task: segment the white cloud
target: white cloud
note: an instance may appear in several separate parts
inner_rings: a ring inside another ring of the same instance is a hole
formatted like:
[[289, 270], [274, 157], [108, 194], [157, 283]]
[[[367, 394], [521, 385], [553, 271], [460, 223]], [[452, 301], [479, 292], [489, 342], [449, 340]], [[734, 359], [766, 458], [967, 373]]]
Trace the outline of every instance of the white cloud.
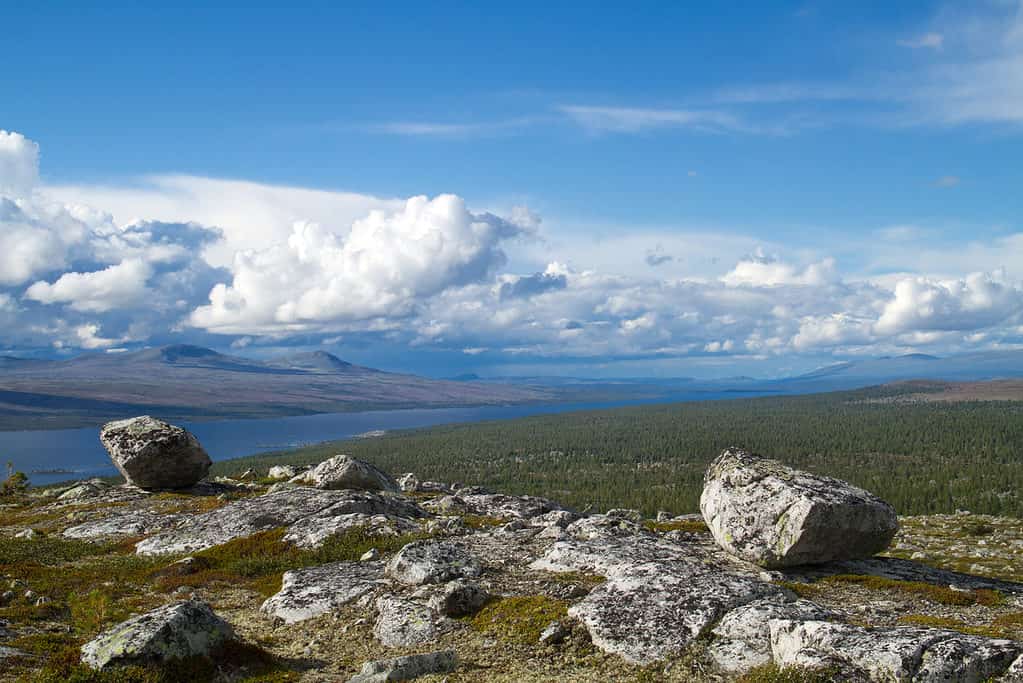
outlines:
[[22, 195], [28, 193], [37, 184], [38, 176], [38, 145], [21, 134], [0, 129], [0, 195]]
[[822, 285], [837, 279], [834, 260], [829, 258], [817, 263], [813, 263], [801, 269], [772, 257], [766, 256], [760, 251], [742, 260], [730, 271], [721, 278], [723, 282], [731, 286], [742, 286], [767, 287], [779, 285]]
[[80, 273], [76, 272], [63, 273], [53, 284], [42, 281], [36, 282], [26, 290], [25, 298], [46, 304], [67, 303], [72, 310], [97, 313], [106, 312], [116, 308], [138, 305], [150, 295], [145, 284], [153, 273], [152, 267], [141, 259], [133, 258], [97, 271]]
[[633, 133], [662, 128], [685, 128], [697, 131], [714, 133], [729, 132], [751, 133], [756, 132], [770, 132], [765, 129], [745, 122], [733, 113], [709, 109], [666, 109], [572, 105], [558, 106], [558, 110], [582, 127], [593, 132]]
[[1004, 281], [1004, 274], [973, 273], [962, 279], [941, 281], [935, 281], [920, 277], [902, 280], [895, 286], [894, 297], [885, 307], [874, 328], [880, 335], [892, 335], [911, 332], [948, 331], [966, 331], [980, 329], [1014, 320], [1023, 310], [1023, 292], [1017, 284]]
[[330, 325], [379, 317], [401, 317], [409, 315], [422, 298], [429, 297], [451, 287], [481, 281], [506, 262], [501, 243], [522, 233], [524, 228], [492, 214], [473, 214], [466, 209], [463, 199], [453, 195], [442, 195], [434, 199], [413, 196], [399, 211], [377, 210], [348, 226], [329, 229], [313, 223], [297, 223], [287, 242], [258, 251], [239, 252], [234, 261], [232, 284], [218, 284], [210, 294], [210, 303], [192, 313], [191, 324], [208, 330], [235, 333], [320, 329]]

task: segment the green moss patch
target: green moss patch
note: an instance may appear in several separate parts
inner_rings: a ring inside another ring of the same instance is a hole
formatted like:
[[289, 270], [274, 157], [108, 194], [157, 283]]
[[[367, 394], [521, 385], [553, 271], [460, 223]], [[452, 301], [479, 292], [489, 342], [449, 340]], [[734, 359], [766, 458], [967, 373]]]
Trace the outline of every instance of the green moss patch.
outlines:
[[652, 520], [645, 520], [643, 526], [649, 530], [660, 533], [665, 533], [673, 531], [679, 531], [689, 533], [709, 534], [710, 530], [704, 521], [700, 520], [684, 520], [659, 522]]
[[941, 586], [922, 582], [904, 581], [869, 575], [840, 574], [822, 578], [815, 584], [785, 582], [780, 584], [803, 597], [813, 597], [820, 594], [824, 584], [849, 584], [858, 585], [874, 590], [893, 591], [911, 595], [938, 604], [953, 606], [961, 606], [982, 605], [991, 607], [1003, 604], [1006, 597], [997, 590], [981, 589], [969, 591], [954, 590], [946, 586]]
[[282, 540], [287, 530], [279, 528], [254, 534], [196, 553], [199, 569], [191, 574], [179, 574], [162, 571], [153, 573], [158, 585], [165, 590], [171, 590], [179, 586], [204, 586], [215, 583], [241, 584], [268, 597], [280, 590], [282, 573], [295, 569], [342, 561], [355, 561], [372, 548], [384, 555], [395, 552], [410, 542], [426, 538], [426, 534], [408, 534], [398, 535], [376, 534], [364, 528], [352, 529], [329, 538], [321, 547], [314, 549], [300, 549]]
[[565, 619], [567, 615], [568, 602], [539, 595], [501, 598], [486, 605], [471, 619], [471, 624], [474, 629], [503, 640], [525, 645], [536, 645], [542, 632], [551, 622]]

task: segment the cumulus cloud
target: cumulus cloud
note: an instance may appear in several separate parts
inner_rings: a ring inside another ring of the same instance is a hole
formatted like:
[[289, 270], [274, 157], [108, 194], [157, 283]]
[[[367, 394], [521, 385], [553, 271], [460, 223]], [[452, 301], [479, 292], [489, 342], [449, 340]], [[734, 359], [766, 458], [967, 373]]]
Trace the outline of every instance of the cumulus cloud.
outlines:
[[420, 300], [455, 286], [481, 281], [507, 261], [500, 243], [522, 234], [528, 228], [491, 214], [472, 214], [457, 195], [441, 195], [431, 200], [424, 196], [410, 198], [398, 211], [377, 210], [348, 226], [332, 229], [311, 223], [296, 223], [287, 243], [260, 250], [239, 253], [235, 259], [231, 284], [218, 284], [210, 294], [209, 304], [196, 309], [190, 319], [192, 325], [212, 331], [232, 333], [261, 333], [321, 328], [333, 324], [383, 317], [407, 317]]
[[743, 259], [730, 271], [721, 278], [724, 283], [731, 286], [747, 286], [760, 287], [780, 285], [823, 285], [836, 279], [835, 262], [830, 257], [801, 269], [758, 251], [758, 252]]
[[564, 266], [557, 263], [551, 263], [544, 272], [526, 276], [507, 276], [506, 280], [500, 284], [499, 295], [500, 299], [519, 298], [526, 298], [538, 295], [549, 291], [563, 289], [567, 286], [567, 279]]
[[25, 298], [47, 304], [66, 303], [72, 310], [101, 313], [120, 307], [136, 305], [147, 297], [146, 283], [152, 273], [152, 268], [145, 261], [136, 258], [126, 260], [98, 271], [81, 273], [77, 272], [64, 273], [52, 284], [42, 281], [36, 282], [25, 291]]
[[39, 154], [38, 145], [21, 134], [0, 129], [0, 194], [13, 195], [22, 195], [27, 193], [37, 184]]
[[894, 290], [894, 298], [886, 304], [874, 327], [878, 334], [888, 335], [912, 332], [943, 331], [963, 331], [981, 329], [1018, 318], [1023, 308], [1023, 292], [1017, 284], [1006, 282], [1002, 273], [973, 273], [962, 279], [938, 281], [918, 277], [899, 281]]

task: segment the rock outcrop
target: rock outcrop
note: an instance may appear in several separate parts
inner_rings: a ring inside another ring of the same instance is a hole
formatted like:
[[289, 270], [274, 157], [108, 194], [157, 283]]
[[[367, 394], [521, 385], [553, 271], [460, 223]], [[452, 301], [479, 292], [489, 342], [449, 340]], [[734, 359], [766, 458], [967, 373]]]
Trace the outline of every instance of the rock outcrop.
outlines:
[[143, 416], [107, 423], [101, 430], [100, 439], [115, 465], [130, 485], [149, 490], [189, 488], [205, 477], [211, 465], [211, 460], [194, 435], [180, 427], [174, 426], [149, 416]]
[[298, 476], [294, 481], [314, 486], [321, 489], [337, 490], [345, 489], [398, 492], [400, 488], [397, 482], [390, 476], [371, 464], [345, 455], [335, 455], [307, 472]]
[[304, 547], [316, 547], [332, 534], [358, 524], [359, 519], [368, 519], [378, 515], [397, 520], [417, 519], [427, 516], [426, 512], [410, 500], [366, 491], [345, 491], [322, 490], [306, 487], [293, 487], [233, 502], [221, 508], [194, 517], [177, 529], [146, 538], [135, 546], [139, 555], [156, 555], [176, 553], [191, 553], [259, 532], [281, 527], [287, 527], [285, 539]]
[[716, 541], [727, 551], [740, 558], [766, 568], [773, 568], [869, 557], [887, 548], [898, 529], [896, 513], [892, 507], [869, 492], [839, 480], [791, 469], [776, 461], [764, 459], [739, 449], [727, 449], [709, 466], [700, 502], [701, 512]]
[[207, 604], [197, 601], [188, 601], [165, 606], [132, 618], [106, 631], [82, 647], [81, 662], [95, 669], [101, 669], [109, 666], [133, 664], [144, 666], [193, 656], [208, 655], [218, 646], [235, 637], [232, 628], [212, 611]]
[[287, 623], [294, 623], [312, 618], [333, 610], [367, 595], [389, 583], [385, 578], [382, 562], [340, 562], [285, 572], [281, 590], [262, 604], [261, 612]]

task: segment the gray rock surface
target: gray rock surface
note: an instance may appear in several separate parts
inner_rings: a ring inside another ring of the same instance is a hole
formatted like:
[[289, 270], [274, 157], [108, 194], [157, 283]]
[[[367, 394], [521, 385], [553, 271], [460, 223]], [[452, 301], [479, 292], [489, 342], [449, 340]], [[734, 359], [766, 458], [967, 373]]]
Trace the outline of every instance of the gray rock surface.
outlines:
[[823, 659], [840, 662], [876, 681], [901, 681], [978, 683], [1004, 674], [1023, 650], [1018, 643], [927, 628], [899, 627], [869, 629], [857, 626], [820, 621], [773, 620], [769, 622], [773, 660], [781, 666], [802, 665]]
[[268, 479], [283, 480], [290, 479], [297, 476], [299, 474], [298, 470], [294, 466], [286, 465], [277, 465], [269, 467], [267, 475]]
[[444, 585], [439, 592], [430, 597], [428, 605], [440, 614], [450, 617], [459, 617], [473, 614], [480, 610], [490, 597], [489, 592], [475, 583], [462, 580], [455, 580]]
[[332, 491], [301, 487], [295, 487], [233, 502], [223, 507], [194, 517], [177, 529], [145, 539], [136, 545], [136, 552], [141, 555], [154, 555], [176, 553], [191, 553], [261, 531], [282, 527], [288, 527], [287, 538], [294, 543], [312, 547], [325, 540], [324, 527], [332, 524], [331, 519], [353, 514], [416, 518], [426, 516], [425, 512], [415, 504], [402, 498], [364, 491]]
[[738, 674], [772, 661], [771, 636], [769, 621], [774, 619], [809, 620], [840, 620], [840, 616], [807, 600], [788, 600], [785, 596], [774, 595], [730, 610], [710, 631], [716, 637], [707, 650], [722, 671]]
[[128, 510], [121, 512], [116, 512], [105, 517], [69, 527], [61, 533], [65, 538], [80, 539], [91, 539], [141, 536], [171, 530], [188, 516], [149, 510]]
[[680, 654], [693, 640], [707, 632], [728, 610], [780, 591], [777, 587], [697, 562], [675, 561], [649, 563], [618, 567], [607, 577], [607, 581], [593, 589], [584, 599], [570, 608], [568, 613], [586, 625], [594, 645], [606, 652], [616, 654], [634, 664], [647, 665]]
[[324, 461], [309, 471], [299, 476], [300, 481], [318, 488], [334, 490], [347, 489], [397, 492], [401, 489], [394, 479], [373, 465], [340, 453]]
[[479, 577], [483, 571], [479, 562], [464, 546], [454, 542], [425, 540], [413, 542], [403, 547], [391, 560], [387, 566], [387, 575], [407, 585], [417, 585], [443, 583], [457, 579]]
[[262, 604], [261, 611], [270, 616], [286, 623], [294, 623], [316, 617], [362, 597], [390, 583], [385, 579], [383, 564], [378, 562], [341, 562], [289, 571], [283, 575], [282, 589]]
[[761, 458], [739, 449], [730, 449], [723, 452], [708, 468], [700, 504], [704, 518], [719, 545], [739, 558], [769, 568], [869, 557], [885, 549], [899, 528], [893, 507], [868, 492], [838, 480], [791, 469], [775, 461]]
[[84, 645], [81, 650], [81, 662], [95, 669], [116, 665], [135, 664], [143, 665], [200, 655], [208, 655], [219, 645], [235, 637], [232, 628], [212, 611], [207, 604], [197, 601], [188, 601], [168, 605], [132, 618], [115, 626]]
[[209, 456], [194, 436], [185, 430], [149, 416], [141, 416], [129, 419], [111, 422], [104, 425], [100, 434], [100, 440], [108, 452], [114, 464], [129, 484], [148, 490], [188, 488], [205, 477], [211, 464]]
[[377, 639], [384, 645], [390, 647], [403, 647], [419, 645], [435, 641], [439, 634], [436, 622], [439, 615], [430, 608], [404, 598], [393, 596], [386, 596], [378, 599], [376, 603], [378, 615], [373, 632]]
[[364, 664], [359, 674], [349, 680], [349, 683], [381, 683], [411, 680], [425, 675], [432, 674], [450, 673], [456, 670], [458, 662], [455, 650], [444, 650], [426, 653], [409, 655], [391, 659], [372, 661]]

